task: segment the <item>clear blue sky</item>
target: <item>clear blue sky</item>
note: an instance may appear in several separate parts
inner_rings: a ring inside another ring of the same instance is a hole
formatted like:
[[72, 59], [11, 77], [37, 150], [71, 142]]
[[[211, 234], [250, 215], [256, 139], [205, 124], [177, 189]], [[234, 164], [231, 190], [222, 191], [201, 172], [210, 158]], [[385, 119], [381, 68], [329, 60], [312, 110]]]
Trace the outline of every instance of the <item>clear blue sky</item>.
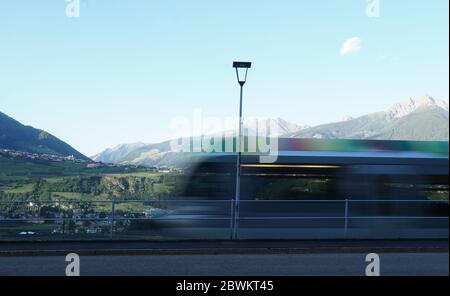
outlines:
[[[244, 111], [247, 116], [279, 117], [302, 124], [316, 124], [339, 120], [346, 115], [356, 116], [384, 109], [408, 97], [427, 94], [447, 100], [449, 95], [449, 0], [381, 0], [381, 14], [379, 18], [366, 17], [366, 0], [287, 0], [283, 1], [247, 0], [229, 0], [225, 1], [197, 0], [81, 0], [81, 18], [69, 18], [65, 16], [66, 0], [16, 0], [0, 2], [0, 110], [24, 123], [47, 130], [86, 154], [91, 155], [115, 144], [140, 141], [153, 142], [167, 139], [174, 132], [169, 125], [174, 116], [191, 116], [193, 109], [200, 108], [206, 116], [235, 116], [238, 109], [238, 86], [230, 63], [237, 59], [254, 61], [246, 91]], [[361, 41], [360, 51], [345, 55], [339, 54], [344, 41], [357, 36]]]

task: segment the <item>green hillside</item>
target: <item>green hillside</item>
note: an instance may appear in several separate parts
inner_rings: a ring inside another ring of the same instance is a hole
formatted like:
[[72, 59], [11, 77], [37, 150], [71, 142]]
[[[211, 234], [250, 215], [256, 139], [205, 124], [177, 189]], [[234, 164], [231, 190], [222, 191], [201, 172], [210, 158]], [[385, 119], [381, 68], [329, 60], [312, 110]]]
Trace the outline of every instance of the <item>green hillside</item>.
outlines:
[[423, 108], [417, 111], [395, 121], [389, 124], [378, 134], [373, 137], [373, 139], [394, 140], [406, 140], [423, 139], [429, 141], [449, 141], [449, 120], [448, 113], [444, 110], [440, 108]]
[[365, 139], [373, 137], [389, 123], [388, 119], [384, 113], [374, 113], [376, 114], [366, 115], [352, 120], [326, 124], [302, 130], [298, 132], [288, 135], [288, 137], [301, 138], [312, 138], [335, 139]]
[[66, 143], [60, 140], [54, 136], [42, 130], [36, 129], [32, 127], [24, 125], [10, 117], [0, 112], [0, 149], [9, 149], [37, 153], [52, 154], [64, 156], [74, 155], [78, 159], [88, 160], [88, 158]]
[[81, 164], [68, 161], [59, 162], [5, 157], [0, 155], [0, 201], [11, 200], [38, 200], [95, 198], [146, 199], [160, 198], [171, 195], [180, 189], [182, 183], [179, 175], [172, 174], [153, 173], [141, 168], [130, 169], [129, 167], [115, 167], [105, 166], [97, 168], [87, 168], [85, 164]]
[[345, 139], [363, 139], [386, 140], [430, 141], [449, 141], [449, 119], [448, 112], [442, 108], [427, 106], [419, 109], [403, 117], [397, 118], [393, 118], [384, 112], [380, 112], [341, 122], [326, 124], [302, 130], [298, 132], [287, 135], [288, 137], [297, 138]]

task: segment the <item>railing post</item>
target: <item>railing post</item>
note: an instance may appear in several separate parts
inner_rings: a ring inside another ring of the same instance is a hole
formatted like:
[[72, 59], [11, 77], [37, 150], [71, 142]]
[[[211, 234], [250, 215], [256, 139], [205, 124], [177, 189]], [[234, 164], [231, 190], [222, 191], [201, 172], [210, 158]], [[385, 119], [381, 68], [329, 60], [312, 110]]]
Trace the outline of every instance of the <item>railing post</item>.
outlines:
[[348, 223], [349, 207], [349, 201], [347, 198], [345, 201], [345, 220], [344, 233], [345, 237], [347, 237], [348, 229]]
[[239, 235], [240, 217], [240, 200], [235, 200], [234, 203], [234, 228], [233, 239], [235, 240], [239, 240]]
[[110, 220], [110, 239], [113, 239], [114, 231], [115, 214], [115, 198], [113, 198], [112, 201], [111, 217]]
[[232, 198], [230, 201], [230, 240], [234, 240], [234, 201]]

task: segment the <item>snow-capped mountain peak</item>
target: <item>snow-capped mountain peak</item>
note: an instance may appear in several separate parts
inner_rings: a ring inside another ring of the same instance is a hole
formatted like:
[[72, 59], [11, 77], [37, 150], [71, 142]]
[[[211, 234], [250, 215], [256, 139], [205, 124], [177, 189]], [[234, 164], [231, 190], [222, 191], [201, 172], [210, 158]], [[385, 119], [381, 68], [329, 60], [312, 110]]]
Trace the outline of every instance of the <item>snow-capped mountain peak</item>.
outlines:
[[437, 100], [430, 96], [423, 96], [416, 98], [410, 98], [402, 103], [398, 103], [394, 105], [386, 111], [389, 117], [394, 118], [400, 118], [408, 115], [420, 108], [425, 107], [439, 107], [449, 112], [449, 106], [447, 102], [443, 100]]

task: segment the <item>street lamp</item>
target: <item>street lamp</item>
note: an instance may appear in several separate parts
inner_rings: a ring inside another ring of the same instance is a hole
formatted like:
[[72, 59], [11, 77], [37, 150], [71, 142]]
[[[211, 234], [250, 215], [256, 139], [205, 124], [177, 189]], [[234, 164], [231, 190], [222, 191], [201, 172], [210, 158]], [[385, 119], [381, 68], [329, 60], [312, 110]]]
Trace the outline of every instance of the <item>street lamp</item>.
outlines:
[[243, 88], [246, 82], [247, 78], [248, 71], [251, 67], [252, 63], [250, 62], [233, 62], [233, 68], [235, 68], [236, 72], [237, 79], [240, 86], [240, 94], [239, 117], [239, 133], [237, 143], [237, 153], [236, 176], [236, 189], [235, 193], [234, 214], [233, 212], [234, 217], [232, 226], [232, 230], [231, 239], [237, 239], [238, 237], [239, 213], [240, 193], [241, 188], [240, 184], [241, 174], [241, 158], [243, 143], [243, 137], [242, 133], [243, 127], [242, 113], [243, 93]]

